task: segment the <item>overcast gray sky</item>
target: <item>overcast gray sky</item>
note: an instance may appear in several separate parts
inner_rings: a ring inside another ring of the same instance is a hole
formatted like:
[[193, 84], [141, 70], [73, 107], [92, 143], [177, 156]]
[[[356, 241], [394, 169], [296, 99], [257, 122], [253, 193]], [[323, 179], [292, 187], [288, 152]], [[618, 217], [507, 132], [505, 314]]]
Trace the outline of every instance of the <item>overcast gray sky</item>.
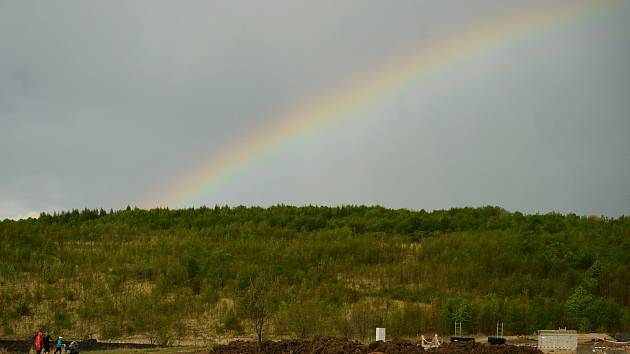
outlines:
[[[548, 6], [569, 5], [577, 1], [522, 0], [463, 1], [281, 0], [253, 1], [48, 1], [0, 0], [0, 219], [71, 208], [122, 208], [127, 205], [156, 206], [188, 175], [220, 158], [219, 153], [237, 146], [301, 104], [307, 104], [391, 61], [433, 43], [455, 38], [477, 26], [524, 13], [546, 12]], [[620, 1], [608, 9], [514, 39], [483, 54], [464, 58], [428, 79], [418, 81], [331, 125], [274, 150], [227, 179], [210, 193], [200, 194], [178, 207], [191, 205], [376, 204], [394, 208], [431, 209], [492, 204], [529, 213], [554, 211], [616, 216], [630, 212], [630, 2]]]

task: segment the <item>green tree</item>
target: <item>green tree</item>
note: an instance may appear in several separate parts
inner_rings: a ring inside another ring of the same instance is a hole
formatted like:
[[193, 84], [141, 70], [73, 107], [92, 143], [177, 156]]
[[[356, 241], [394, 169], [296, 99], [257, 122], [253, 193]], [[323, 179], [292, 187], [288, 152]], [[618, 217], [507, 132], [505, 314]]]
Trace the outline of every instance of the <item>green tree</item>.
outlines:
[[315, 299], [305, 299], [301, 301], [289, 304], [287, 315], [287, 324], [290, 330], [300, 338], [304, 338], [312, 336], [316, 334], [321, 322], [323, 316], [322, 309], [323, 304], [321, 304]]
[[528, 311], [526, 305], [522, 303], [515, 299], [508, 302], [506, 312], [506, 322], [505, 324], [507, 332], [515, 334], [523, 334], [529, 332], [527, 316]]
[[383, 318], [380, 316], [378, 311], [374, 309], [372, 305], [366, 301], [362, 301], [351, 306], [348, 323], [354, 338], [364, 341], [370, 338], [374, 333], [375, 328], [383, 325]]
[[565, 315], [565, 319], [570, 327], [575, 327], [583, 325], [583, 314], [586, 308], [591, 304], [593, 300], [593, 296], [585, 289], [581, 286], [578, 286], [570, 297], [566, 301], [564, 307]]

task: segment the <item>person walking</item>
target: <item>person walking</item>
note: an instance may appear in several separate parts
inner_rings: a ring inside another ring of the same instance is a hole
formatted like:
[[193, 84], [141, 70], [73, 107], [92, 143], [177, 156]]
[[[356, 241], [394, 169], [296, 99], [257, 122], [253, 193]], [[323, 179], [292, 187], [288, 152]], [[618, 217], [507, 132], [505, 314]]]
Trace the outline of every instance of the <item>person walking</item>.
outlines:
[[43, 337], [43, 353], [45, 354], [49, 354], [50, 352], [50, 340], [51, 338], [49, 334]]
[[56, 343], [56, 346], [54, 354], [58, 354], [57, 353], [61, 354], [62, 350], [63, 342], [63, 337], [59, 336]]
[[41, 354], [42, 350], [43, 350], [44, 346], [43, 334], [42, 331], [38, 331], [37, 335], [35, 339], [35, 346], [36, 352], [37, 354]]

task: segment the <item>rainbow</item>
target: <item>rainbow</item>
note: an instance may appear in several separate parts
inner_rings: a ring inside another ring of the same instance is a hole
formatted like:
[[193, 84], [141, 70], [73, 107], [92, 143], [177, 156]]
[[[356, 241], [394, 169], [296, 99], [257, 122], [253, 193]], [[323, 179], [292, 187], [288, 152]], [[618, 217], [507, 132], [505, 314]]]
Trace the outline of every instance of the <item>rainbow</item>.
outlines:
[[457, 63], [489, 52], [528, 36], [544, 33], [559, 27], [574, 23], [616, 1], [603, 1], [581, 2], [575, 1], [544, 8], [538, 12], [507, 18], [501, 18], [473, 29], [454, 38], [442, 40], [434, 45], [417, 49], [399, 60], [395, 60], [381, 68], [352, 82], [341, 90], [326, 94], [308, 104], [293, 110], [276, 120], [275, 123], [241, 141], [235, 143], [213, 159], [202, 162], [199, 168], [171, 184], [167, 193], [155, 193], [161, 197], [151, 198], [151, 204], [160, 199], [170, 206], [186, 206], [212, 194], [223, 184], [274, 151], [283, 147], [290, 141], [303, 138], [337, 122], [347, 119], [354, 112], [406, 89], [422, 80], [427, 80]]

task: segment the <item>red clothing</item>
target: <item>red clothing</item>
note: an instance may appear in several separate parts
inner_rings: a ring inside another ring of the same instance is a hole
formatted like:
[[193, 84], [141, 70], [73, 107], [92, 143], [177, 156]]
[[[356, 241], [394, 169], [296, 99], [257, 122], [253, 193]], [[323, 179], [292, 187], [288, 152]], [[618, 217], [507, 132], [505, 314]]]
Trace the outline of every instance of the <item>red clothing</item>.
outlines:
[[35, 340], [35, 346], [36, 350], [42, 350], [44, 346], [43, 343], [44, 343], [43, 338], [43, 336], [39, 335], [38, 335]]

